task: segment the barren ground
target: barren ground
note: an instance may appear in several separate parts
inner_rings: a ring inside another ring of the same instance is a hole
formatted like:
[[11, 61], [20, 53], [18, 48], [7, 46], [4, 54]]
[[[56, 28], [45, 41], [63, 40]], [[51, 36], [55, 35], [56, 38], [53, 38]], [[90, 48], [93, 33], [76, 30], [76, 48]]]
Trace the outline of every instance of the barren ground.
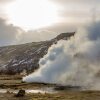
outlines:
[[[35, 94], [27, 94], [23, 97], [14, 97], [14, 94], [12, 93], [3, 93], [5, 94], [0, 93], [0, 100], [100, 100], [100, 91], [62, 91], [57, 93], [51, 94], [46, 93], [44, 94], [39, 93]], [[40, 83], [42, 84], [36, 83], [30, 83], [32, 84], [26, 83], [22, 83], [21, 80], [21, 76], [17, 75], [15, 76], [11, 76], [1, 75], [0, 78], [0, 88], [3, 89], [10, 89], [8, 88], [15, 89], [38, 89], [42, 87], [50, 87], [55, 86], [50, 84], [46, 84]]]

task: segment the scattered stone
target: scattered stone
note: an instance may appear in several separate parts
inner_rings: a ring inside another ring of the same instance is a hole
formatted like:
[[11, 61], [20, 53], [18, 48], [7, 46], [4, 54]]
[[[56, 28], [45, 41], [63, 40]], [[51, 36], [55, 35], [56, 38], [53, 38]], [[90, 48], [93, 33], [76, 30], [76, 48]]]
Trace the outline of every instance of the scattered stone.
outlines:
[[19, 90], [17, 94], [14, 96], [18, 97], [22, 97], [25, 96], [25, 90], [21, 89], [22, 90]]

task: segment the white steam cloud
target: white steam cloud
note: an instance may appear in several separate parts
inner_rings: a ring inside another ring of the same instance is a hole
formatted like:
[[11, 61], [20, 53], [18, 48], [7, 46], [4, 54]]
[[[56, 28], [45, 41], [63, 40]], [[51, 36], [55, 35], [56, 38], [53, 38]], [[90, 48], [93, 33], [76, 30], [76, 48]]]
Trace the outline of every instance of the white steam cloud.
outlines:
[[28, 82], [37, 82], [54, 83], [68, 85], [76, 85], [84, 87], [86, 87], [89, 89], [100, 89], [100, 23], [95, 23], [94, 25], [88, 26], [83, 29], [79, 30], [75, 35], [75, 36], [66, 41], [64, 40], [59, 41], [57, 44], [52, 45], [49, 49], [47, 54], [39, 61], [40, 69], [37, 70], [37, 71], [30, 75], [23, 78], [23, 81]]

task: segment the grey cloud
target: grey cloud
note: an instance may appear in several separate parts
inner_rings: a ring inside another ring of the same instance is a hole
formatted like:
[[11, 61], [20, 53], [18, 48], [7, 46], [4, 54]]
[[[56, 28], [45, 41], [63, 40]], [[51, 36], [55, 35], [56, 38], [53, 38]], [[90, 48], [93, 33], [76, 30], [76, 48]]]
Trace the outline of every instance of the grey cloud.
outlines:
[[74, 23], [76, 22], [72, 23], [62, 22], [61, 23], [57, 23], [51, 26], [52, 27], [48, 27], [45, 29], [50, 30], [56, 32], [58, 34], [65, 32], [75, 31], [77, 28], [78, 27], [82, 25], [81, 23], [76, 23], [78, 22]]
[[31, 42], [35, 42], [47, 40], [51, 39], [55, 37], [59, 34], [65, 32], [71, 31], [75, 31], [76, 27], [76, 26], [80, 26], [80, 24], [74, 23], [70, 24], [66, 23], [58, 23], [53, 25], [49, 27], [42, 28], [37, 30], [33, 30], [27, 31], [27, 32], [18, 27], [17, 27], [12, 24], [7, 24], [5, 19], [4, 21], [1, 17], [0, 19], [0, 46], [8, 45], [19, 44]]
[[[65, 8], [71, 9], [75, 10], [76, 9], [80, 10], [83, 9], [81, 10], [93, 7], [99, 7], [100, 1], [98, 0], [50, 0], [53, 2], [56, 4], [57, 4]], [[68, 9], [64, 9], [66, 10]]]
[[57, 32], [50, 31], [49, 29], [47, 30], [48, 29], [43, 29], [35, 30], [25, 31], [20, 28], [15, 26], [12, 24], [7, 24], [6, 20], [5, 20], [1, 18], [0, 19], [0, 46], [9, 45], [19, 44], [31, 42], [36, 42], [41, 41], [48, 40], [55, 37], [57, 34]]
[[17, 37], [20, 30], [21, 29], [10, 24], [7, 24], [5, 20], [1, 19], [0, 20], [0, 46], [4, 45], [13, 44], [15, 43], [13, 42], [16, 42]]
[[25, 32], [21, 33], [19, 41], [19, 43], [24, 43], [33, 42], [37, 42], [47, 40], [54, 38], [57, 34], [57, 32], [50, 31], [46, 29], [40, 29], [38, 30], [32, 30]]
[[63, 19], [64, 17], [66, 21], [67, 19], [67, 17], [71, 17], [75, 19], [73, 20], [78, 20], [79, 19], [81, 23], [81, 19], [83, 19], [83, 21], [88, 21], [86, 19], [90, 20], [91, 16], [92, 18], [93, 8], [97, 10], [94, 11], [96, 12], [96, 16], [97, 16], [99, 20], [100, 18], [100, 14], [99, 16], [100, 9], [100, 5], [99, 7], [100, 1], [98, 0], [53, 0], [51, 1], [55, 3], [55, 4], [59, 6], [59, 11], [58, 9], [59, 17], [60, 15]]

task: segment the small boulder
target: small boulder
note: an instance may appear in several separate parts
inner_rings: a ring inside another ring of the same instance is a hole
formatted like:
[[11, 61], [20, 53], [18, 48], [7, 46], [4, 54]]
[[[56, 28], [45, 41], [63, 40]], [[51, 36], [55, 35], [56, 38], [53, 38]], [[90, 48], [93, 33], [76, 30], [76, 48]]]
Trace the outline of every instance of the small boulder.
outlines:
[[22, 90], [19, 90], [17, 94], [14, 96], [18, 97], [22, 97], [25, 96], [25, 90], [21, 89]]

